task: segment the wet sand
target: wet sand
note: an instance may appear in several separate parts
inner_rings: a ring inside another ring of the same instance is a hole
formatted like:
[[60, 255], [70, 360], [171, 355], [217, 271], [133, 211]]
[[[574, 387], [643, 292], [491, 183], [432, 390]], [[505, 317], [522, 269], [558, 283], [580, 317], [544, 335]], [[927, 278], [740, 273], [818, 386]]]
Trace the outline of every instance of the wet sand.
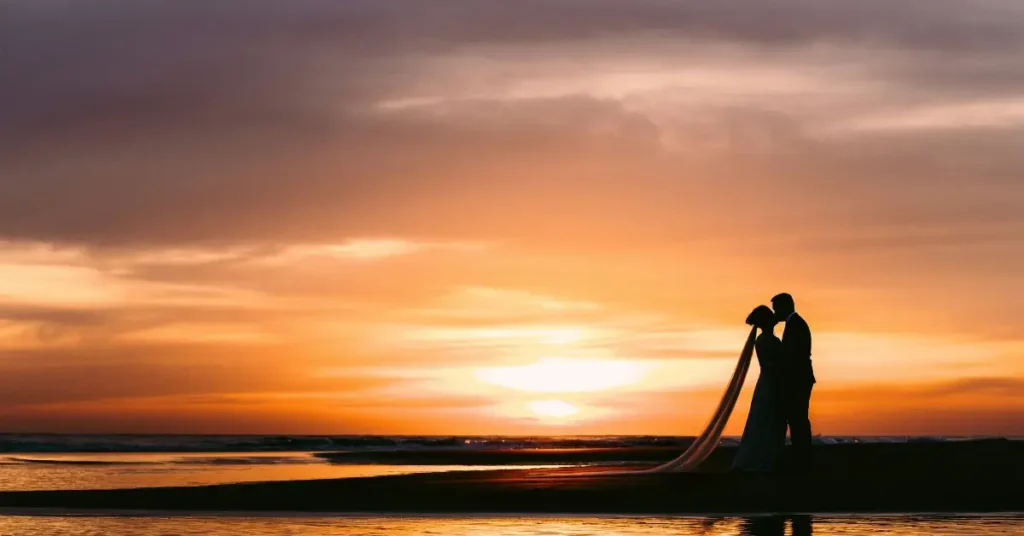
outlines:
[[[240, 484], [198, 487], [95, 491], [18, 492], [0, 493], [0, 507], [13, 509], [46, 508], [124, 510], [273, 511], [361, 513], [732, 513], [779, 512], [1004, 512], [1024, 510], [1024, 442], [994, 440], [944, 443], [826, 445], [815, 447], [815, 470], [809, 477], [781, 475], [746, 475], [721, 472], [728, 468], [734, 449], [719, 448], [701, 473], [610, 476], [601, 473], [651, 465], [532, 470], [439, 473], [391, 477]], [[629, 461], [639, 455], [669, 457], [679, 449], [654, 454], [645, 448], [642, 454], [634, 449], [600, 449], [599, 454], [573, 453], [577, 461], [582, 454]], [[562, 457], [558, 462], [570, 461], [568, 452], [494, 452], [488, 456], [536, 464], [537, 456]], [[449, 463], [480, 463], [480, 459], [458, 461], [459, 451], [404, 454], [408, 456], [426, 456]]]

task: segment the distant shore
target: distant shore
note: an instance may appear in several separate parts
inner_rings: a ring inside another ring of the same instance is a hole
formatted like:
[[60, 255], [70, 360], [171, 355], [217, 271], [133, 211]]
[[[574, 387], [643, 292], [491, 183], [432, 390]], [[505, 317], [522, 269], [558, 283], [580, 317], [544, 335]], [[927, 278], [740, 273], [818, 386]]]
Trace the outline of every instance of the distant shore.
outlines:
[[[815, 447], [815, 471], [807, 478], [782, 475], [746, 475], [721, 472], [727, 469], [735, 449], [719, 448], [700, 473], [607, 476], [608, 466], [582, 468], [439, 473], [386, 477], [236, 484], [216, 486], [93, 491], [0, 492], [0, 508], [24, 510], [34, 508], [63, 509], [218, 511], [276, 511], [358, 513], [558, 513], [597, 514], [815, 512], [1024, 512], [1024, 442], [997, 440], [936, 443], [821, 445]], [[614, 467], [644, 468], [678, 453], [678, 449], [622, 449], [570, 451], [493, 451], [485, 454], [504, 463], [536, 463], [540, 459], [557, 463], [602, 462], [637, 462], [637, 456], [657, 457], [648, 463]], [[479, 452], [405, 452], [403, 460], [443, 460], [445, 464], [480, 464]]]

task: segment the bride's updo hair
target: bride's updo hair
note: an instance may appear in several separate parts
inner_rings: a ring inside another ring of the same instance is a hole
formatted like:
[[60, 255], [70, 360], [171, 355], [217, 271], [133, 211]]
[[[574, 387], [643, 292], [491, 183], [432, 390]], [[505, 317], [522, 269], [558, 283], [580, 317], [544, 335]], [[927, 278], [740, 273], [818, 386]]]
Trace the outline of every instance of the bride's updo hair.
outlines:
[[772, 328], [777, 322], [775, 315], [772, 309], [765, 305], [758, 305], [748, 316], [746, 320], [746, 324], [764, 329]]

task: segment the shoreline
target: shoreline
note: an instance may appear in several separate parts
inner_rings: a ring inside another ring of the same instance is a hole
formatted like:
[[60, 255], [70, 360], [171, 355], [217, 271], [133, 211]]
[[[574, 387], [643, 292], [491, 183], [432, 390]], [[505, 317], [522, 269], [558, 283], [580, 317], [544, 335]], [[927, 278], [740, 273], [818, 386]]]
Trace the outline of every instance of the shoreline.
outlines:
[[[908, 514], [918, 512], [937, 514], [1024, 513], [1024, 443], [1006, 441], [923, 444], [816, 445], [814, 474], [804, 478], [788, 475], [746, 475], [726, 472], [735, 449], [719, 447], [699, 473], [681, 473], [608, 476], [601, 474], [631, 468], [648, 468], [651, 464], [542, 469], [516, 469], [435, 473], [343, 479], [266, 482], [189, 487], [146, 488], [93, 491], [0, 492], [0, 509], [9, 511], [41, 508], [78, 511], [277, 512], [378, 515], [382, 514], [601, 515], [753, 515], [786, 512], [849, 514]], [[628, 448], [616, 455], [629, 456]]]
[[432, 512], [352, 512], [265, 510], [261, 511], [239, 510], [218, 511], [214, 510], [139, 510], [123, 509], [115, 510], [60, 508], [16, 508], [0, 507], [0, 517], [172, 517], [316, 518], [365, 519], [369, 518], [434, 519], [460, 518], [475, 519], [513, 519], [527, 517], [538, 519], [556, 519], [566, 517], [589, 519], [627, 519], [655, 517], [667, 519], [714, 519], [805, 516], [856, 519], [860, 518], [875, 519], [914, 517], [967, 519], [1020, 518], [1024, 521], [1024, 511], [966, 512], [922, 511], [892, 512], [707, 512], [652, 514], [622, 513], [585, 513], [581, 514], [550, 512], [468, 512], [464, 513]]

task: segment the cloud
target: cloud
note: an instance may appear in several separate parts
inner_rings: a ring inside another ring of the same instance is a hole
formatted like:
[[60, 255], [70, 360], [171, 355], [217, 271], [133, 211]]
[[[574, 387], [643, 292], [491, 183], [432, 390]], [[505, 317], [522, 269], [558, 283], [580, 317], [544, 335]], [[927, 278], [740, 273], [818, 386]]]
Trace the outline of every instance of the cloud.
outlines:
[[[347, 2], [344, 6], [302, 1], [283, 6], [258, 1], [242, 13], [222, 3], [104, 2], [43, 8], [24, 1], [6, 5], [2, 64], [12, 76], [4, 89], [4, 180], [0, 185], [0, 220], [8, 238], [95, 243], [212, 242], [294, 240], [337, 241], [366, 235], [443, 236], [460, 240], [518, 237], [564, 241], [597, 236], [616, 244], [642, 236], [682, 237], [683, 229], [663, 227], [680, 203], [714, 207], [760, 176], [773, 175], [780, 194], [801, 190], [808, 198], [793, 217], [806, 224], [829, 213], [844, 216], [838, 198], [888, 214], [921, 214], [892, 181], [926, 187], [938, 172], [935, 133], [926, 132], [895, 145], [887, 138], [827, 143], [804, 138], [824, 128], [873, 120], [871, 114], [927, 97], [928, 106], [947, 108], [1021, 89], [1006, 73], [1021, 56], [1017, 8], [997, 3], [892, 7], [886, 3], [734, 2], [712, 6], [647, 2], [586, 4], [555, 0], [510, 8], [498, 2], [458, 2], [427, 8], [414, 2]], [[947, 145], [975, 148], [978, 164], [998, 162], [1007, 171], [1020, 169], [1021, 161], [998, 141], [1016, 137], [1013, 132], [982, 136], [967, 131]], [[726, 147], [725, 159], [755, 151], [748, 166], [680, 157], [668, 147]], [[761, 204], [736, 199], [735, 227], [749, 225], [776, 196], [762, 192]], [[422, 96], [438, 94], [443, 100], [421, 109], [380, 111], [375, 104]], [[1013, 219], [1009, 209], [987, 202], [968, 208]], [[715, 212], [691, 208], [692, 219], [727, 226]], [[775, 79], [801, 82], [776, 94], [764, 86]], [[905, 66], [934, 70], [919, 81]], [[873, 217], [855, 209], [845, 216], [859, 222]], [[1022, 192], [1005, 183], [1011, 200]], [[989, 185], [1001, 178], [974, 176]], [[803, 171], [786, 177], [797, 163]]]
[[864, 396], [864, 390], [872, 391], [880, 399], [901, 400], [903, 404], [912, 404], [943, 399], [952, 399], [958, 397], [985, 397], [993, 399], [1014, 399], [1024, 385], [1024, 379], [1014, 376], [1000, 377], [977, 376], [958, 379], [944, 380], [908, 385], [897, 385], [893, 383], [881, 384], [875, 386], [846, 389], [827, 389], [827, 396], [837, 401], [849, 401], [854, 398]]
[[236, 393], [263, 393], [328, 390], [344, 393], [378, 388], [392, 384], [394, 380], [370, 376], [324, 377], [318, 374], [317, 361], [294, 351], [293, 362], [285, 364], [280, 361], [282, 347], [267, 345], [258, 349], [243, 345], [188, 344], [180, 341], [162, 345], [126, 344], [118, 346], [101, 346], [7, 351], [0, 365], [3, 401], [6, 406], [28, 406], [83, 401], [109, 401], [121, 399]]
[[[407, 0], [248, 2], [244, 10], [228, 0], [51, 2], [20, 0], [0, 8], [0, 241], [0, 346], [17, 352], [78, 350], [84, 357], [134, 347], [141, 363], [164, 363], [166, 349], [192, 340], [198, 374], [221, 377], [207, 366], [228, 349], [283, 345], [319, 355], [334, 370], [374, 360], [382, 369], [407, 364], [525, 363], [569, 340], [577, 358], [611, 357], [716, 371], [736, 355], [731, 331], [749, 307], [784, 289], [794, 293], [818, 333], [849, 331], [876, 334], [936, 333], [1015, 341], [1024, 256], [1020, 98], [1024, 83], [1024, 10], [1011, 2], [942, 0], [922, 5], [878, 0], [684, 3], [666, 1], [456, 0], [437, 5]], [[878, 335], [879, 345], [822, 337], [840, 372], [878, 375], [867, 365], [898, 350], [941, 361], [933, 374], [950, 376], [980, 348], [985, 363], [1005, 351], [981, 346], [901, 343]], [[174, 399], [183, 376], [173, 371], [148, 386]], [[89, 368], [52, 355], [23, 353], [66, 365], [84, 374]], [[227, 384], [232, 389], [260, 391], [266, 384]], [[48, 379], [22, 371], [26, 385]], [[266, 363], [290, 360], [283, 349]]]
[[821, 384], [813, 397], [818, 401], [818, 421], [824, 434], [838, 429], [850, 434], [872, 433], [877, 434], [908, 435], [928, 434], [993, 435], [1015, 436], [1024, 431], [1019, 393], [1022, 386], [1019, 376], [1001, 377], [979, 376], [969, 378], [900, 385], [894, 384], [867, 384], [854, 388], [832, 388]]
[[933, 389], [929, 394], [936, 396], [951, 394], [970, 394], [974, 393], [1001, 396], [1016, 396], [1024, 387], [1024, 379], [1012, 377], [1002, 378], [972, 378], [956, 381]]

